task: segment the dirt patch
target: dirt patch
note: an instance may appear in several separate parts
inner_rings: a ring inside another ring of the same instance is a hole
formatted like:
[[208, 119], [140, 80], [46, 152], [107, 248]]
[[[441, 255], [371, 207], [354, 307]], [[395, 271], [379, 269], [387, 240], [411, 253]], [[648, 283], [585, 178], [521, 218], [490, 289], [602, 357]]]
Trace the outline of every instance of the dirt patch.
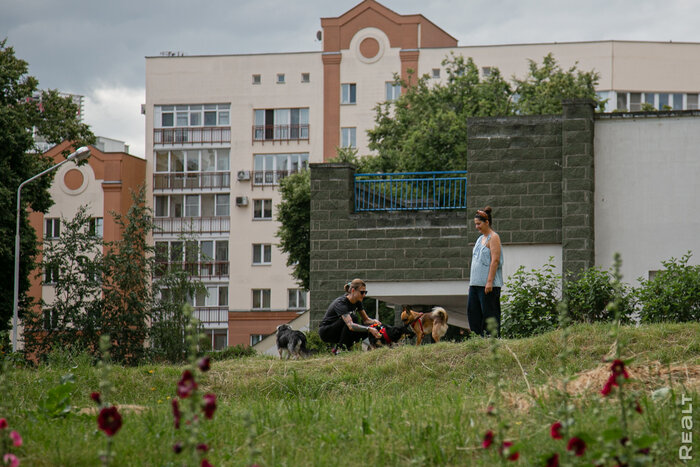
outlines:
[[[117, 405], [118, 410], [121, 412], [129, 412], [139, 414], [149, 409], [145, 406], [130, 404], [124, 404], [122, 405]], [[78, 411], [78, 414], [97, 415], [99, 410], [98, 407], [86, 407], [88, 408], [83, 408]]]

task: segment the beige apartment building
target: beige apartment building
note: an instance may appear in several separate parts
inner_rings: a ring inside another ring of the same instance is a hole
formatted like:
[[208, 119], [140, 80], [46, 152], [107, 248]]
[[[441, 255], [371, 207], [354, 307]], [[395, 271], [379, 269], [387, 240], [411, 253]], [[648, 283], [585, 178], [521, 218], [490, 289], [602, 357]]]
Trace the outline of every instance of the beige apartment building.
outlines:
[[600, 75], [598, 93], [609, 100], [605, 111], [621, 110], [638, 111], [646, 101], [658, 109], [697, 109], [700, 86], [700, 43], [670, 43], [603, 40], [594, 42], [459, 46], [456, 39], [420, 14], [399, 14], [372, 0], [365, 0], [338, 17], [321, 19], [323, 50], [299, 53], [239, 54], [208, 56], [155, 56], [146, 58], [146, 181], [159, 229], [153, 240], [161, 262], [183, 262], [186, 239], [196, 239], [201, 254], [195, 269], [209, 292], [193, 299], [194, 307], [217, 348], [235, 344], [253, 345], [283, 322], [288, 322], [308, 308], [308, 294], [299, 288], [286, 265], [286, 258], [276, 246], [276, 206], [280, 200], [278, 184], [284, 176], [335, 156], [337, 147], [355, 147], [361, 155], [369, 154], [366, 131], [374, 125], [374, 107], [380, 102], [395, 99], [402, 90], [392, 84], [395, 72], [406, 78], [409, 68], [439, 83], [446, 78], [441, 62], [452, 53], [473, 58], [484, 77], [497, 67], [505, 77], [526, 75], [529, 59], [538, 61], [551, 52], [564, 69], [576, 64], [582, 70], [595, 69]]

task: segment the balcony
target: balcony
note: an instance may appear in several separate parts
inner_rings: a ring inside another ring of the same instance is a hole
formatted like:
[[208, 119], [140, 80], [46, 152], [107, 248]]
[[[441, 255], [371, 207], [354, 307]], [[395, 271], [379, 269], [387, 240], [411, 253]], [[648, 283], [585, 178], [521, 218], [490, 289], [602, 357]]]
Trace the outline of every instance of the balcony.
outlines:
[[221, 189], [230, 188], [231, 185], [230, 172], [199, 172], [189, 173], [179, 172], [177, 173], [158, 173], [154, 174], [154, 190], [189, 189]]
[[253, 125], [252, 129], [254, 142], [277, 141], [309, 141], [309, 124], [276, 124], [274, 125]]
[[154, 277], [161, 277], [167, 272], [178, 272], [182, 271], [186, 272], [189, 276], [207, 280], [210, 279], [216, 279], [227, 278], [229, 275], [229, 261], [212, 261], [190, 262], [184, 262], [180, 261], [174, 262], [157, 261], [154, 271]]
[[185, 127], [183, 128], [158, 128], [154, 129], [154, 145], [195, 144], [206, 144], [210, 143], [219, 144], [225, 143], [230, 145], [231, 137], [231, 127]]
[[194, 310], [194, 317], [198, 319], [205, 327], [228, 327], [228, 308], [224, 307], [196, 307]]
[[230, 233], [230, 217], [185, 217], [181, 218], [165, 217], [155, 217], [154, 220], [155, 227], [154, 234], [177, 234], [184, 233], [203, 234], [226, 233]]

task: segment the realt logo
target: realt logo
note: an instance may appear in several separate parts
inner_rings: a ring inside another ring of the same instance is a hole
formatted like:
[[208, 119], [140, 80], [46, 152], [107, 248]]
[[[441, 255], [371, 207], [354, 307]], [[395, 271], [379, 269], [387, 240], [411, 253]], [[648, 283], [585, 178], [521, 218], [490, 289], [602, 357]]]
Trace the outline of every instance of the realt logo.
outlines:
[[682, 412], [681, 423], [682, 430], [681, 433], [681, 445], [678, 452], [679, 458], [681, 461], [693, 460], [692, 451], [693, 447], [692, 444], [693, 414], [692, 399], [683, 394], [681, 401]]

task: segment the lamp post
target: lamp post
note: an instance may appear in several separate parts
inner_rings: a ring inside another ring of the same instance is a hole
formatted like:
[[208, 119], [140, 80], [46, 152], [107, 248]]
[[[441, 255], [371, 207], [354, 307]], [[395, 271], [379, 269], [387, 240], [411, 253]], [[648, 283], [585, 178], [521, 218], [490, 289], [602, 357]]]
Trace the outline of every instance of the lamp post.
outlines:
[[90, 156], [90, 149], [85, 145], [69, 155], [66, 159], [36, 175], [22, 182], [17, 189], [16, 233], [15, 242], [14, 286], [12, 329], [12, 351], [17, 352], [17, 340], [19, 289], [20, 241], [20, 233], [21, 191], [23, 186], [48, 173], [70, 161], [80, 162]]

